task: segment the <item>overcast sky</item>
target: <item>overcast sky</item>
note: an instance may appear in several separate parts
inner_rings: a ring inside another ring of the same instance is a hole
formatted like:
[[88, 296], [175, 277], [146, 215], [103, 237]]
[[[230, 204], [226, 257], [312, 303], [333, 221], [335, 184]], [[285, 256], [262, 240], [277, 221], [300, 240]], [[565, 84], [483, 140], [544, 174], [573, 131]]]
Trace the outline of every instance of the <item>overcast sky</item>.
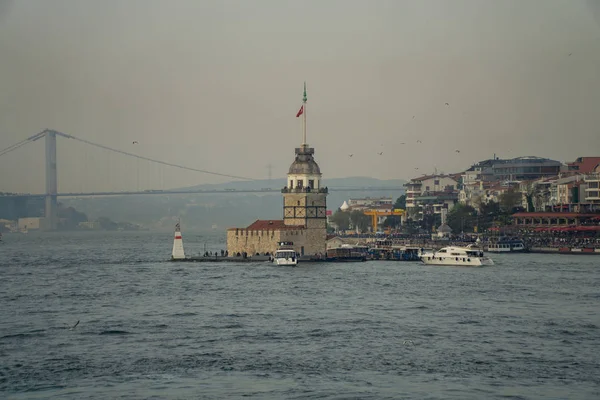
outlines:
[[[273, 164], [273, 177], [283, 177], [301, 140], [301, 118], [294, 118], [301, 104], [303, 81], [308, 85], [308, 142], [314, 147], [324, 178], [362, 175], [383, 178], [408, 178], [431, 171], [455, 172], [496, 154], [501, 157], [534, 155], [569, 161], [579, 156], [600, 155], [600, 4], [594, 0], [455, 0], [451, 1], [353, 0], [213, 0], [95, 0], [0, 0], [0, 150], [48, 127], [112, 147], [194, 167], [253, 178], [267, 178], [267, 164]], [[178, 176], [164, 168], [152, 167], [59, 139], [59, 187], [60, 191], [175, 187], [184, 184], [221, 182], [227, 179], [188, 172]], [[38, 141], [0, 158], [0, 190], [43, 192], [43, 143]]]

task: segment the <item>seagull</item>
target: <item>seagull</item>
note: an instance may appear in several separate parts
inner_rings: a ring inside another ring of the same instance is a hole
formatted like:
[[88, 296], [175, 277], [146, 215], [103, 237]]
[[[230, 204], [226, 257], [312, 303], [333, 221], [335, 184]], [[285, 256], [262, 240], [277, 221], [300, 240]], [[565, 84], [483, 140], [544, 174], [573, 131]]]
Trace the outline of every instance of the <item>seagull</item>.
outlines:
[[133, 141], [132, 144], [139, 144], [139, 142], [137, 141]]
[[384, 153], [382, 152], [377, 153], [380, 155], [381, 155]]
[[404, 145], [406, 143], [403, 142], [401, 143], [400, 144], [400, 145]]
[[456, 153], [460, 153], [460, 150], [455, 150]]
[[411, 344], [411, 345], [415, 343], [411, 340], [404, 340], [403, 343], [404, 345]]
[[352, 157], [353, 155], [354, 154], [349, 154], [349, 157]]
[[417, 140], [417, 143], [422, 143], [422, 141], [421, 140]]
[[416, 167], [413, 169], [417, 170], [420, 168]]
[[415, 119], [415, 116], [413, 115], [412, 119]]
[[571, 56], [572, 54], [573, 53], [569, 53], [568, 56]]
[[449, 106], [449, 103], [447, 102], [444, 104], [447, 106]]
[[78, 320], [74, 326], [69, 329], [71, 330], [75, 329], [78, 325], [80, 321]]

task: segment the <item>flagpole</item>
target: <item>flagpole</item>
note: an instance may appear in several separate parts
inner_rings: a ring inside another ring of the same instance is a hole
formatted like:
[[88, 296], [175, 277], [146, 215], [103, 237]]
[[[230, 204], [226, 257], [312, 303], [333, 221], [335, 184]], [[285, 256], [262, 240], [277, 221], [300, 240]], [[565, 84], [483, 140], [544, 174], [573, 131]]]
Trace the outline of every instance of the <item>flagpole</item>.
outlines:
[[304, 81], [303, 105], [303, 145], [306, 145], [306, 137], [307, 121], [306, 117], [307, 111], [306, 102], [307, 104], [306, 84]]

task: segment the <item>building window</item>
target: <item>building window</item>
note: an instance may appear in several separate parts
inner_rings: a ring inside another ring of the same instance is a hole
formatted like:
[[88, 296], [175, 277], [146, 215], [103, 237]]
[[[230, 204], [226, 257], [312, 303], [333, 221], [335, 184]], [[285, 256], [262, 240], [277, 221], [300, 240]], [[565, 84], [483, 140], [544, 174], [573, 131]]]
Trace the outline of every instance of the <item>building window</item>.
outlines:
[[309, 180], [308, 183], [309, 181], [309, 186], [310, 188], [314, 188], [314, 180]]
[[297, 181], [298, 183], [298, 188], [303, 188], [303, 180], [299, 180]]
[[289, 187], [290, 189], [294, 187], [293, 184], [293, 180], [290, 180], [289, 185]]
[[434, 185], [439, 185], [439, 180], [434, 180]]
[[298, 199], [297, 204], [299, 206], [300, 206], [300, 202]]
[[425, 190], [427, 191], [430, 191], [430, 187], [428, 186], [427, 185]]

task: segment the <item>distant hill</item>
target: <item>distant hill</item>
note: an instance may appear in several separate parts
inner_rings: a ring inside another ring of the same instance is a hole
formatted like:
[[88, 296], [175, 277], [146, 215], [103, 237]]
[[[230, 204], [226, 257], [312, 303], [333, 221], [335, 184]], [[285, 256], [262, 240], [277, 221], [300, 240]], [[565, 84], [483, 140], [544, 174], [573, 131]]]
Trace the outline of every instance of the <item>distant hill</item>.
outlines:
[[[205, 193], [195, 194], [122, 196], [87, 198], [62, 199], [61, 202], [87, 214], [89, 218], [107, 217], [118, 222], [131, 222], [155, 229], [172, 229], [175, 220], [180, 216], [188, 229], [199, 230], [207, 230], [216, 225], [217, 229], [224, 231], [227, 227], [244, 227], [257, 219], [282, 219], [282, 198], [279, 191], [263, 193], [221, 193], [211, 194]], [[323, 182], [330, 188], [356, 188], [373, 187], [398, 189], [390, 191], [336, 191], [329, 194], [327, 200], [329, 210], [335, 210], [346, 200], [350, 198], [377, 197], [391, 197], [395, 199], [404, 193], [403, 180], [381, 180], [367, 177], [330, 178]], [[206, 184], [180, 189], [185, 190], [203, 190], [271, 188], [276, 189], [282, 188], [287, 182], [283, 179], [239, 182], [229, 182], [221, 184]]]
[[[279, 189], [285, 187], [287, 182], [285, 178], [278, 178], [280, 179], [245, 181], [235, 181], [219, 184], [203, 184], [190, 187], [180, 188], [180, 190], [217, 190], [232, 189], [243, 190], [261, 188], [270, 188]], [[348, 187], [352, 188], [367, 187], [397, 187], [403, 190], [403, 186], [406, 181], [400, 179], [384, 180], [368, 177], [347, 177], [345, 178], [333, 178], [324, 180], [323, 183], [328, 187]]]

